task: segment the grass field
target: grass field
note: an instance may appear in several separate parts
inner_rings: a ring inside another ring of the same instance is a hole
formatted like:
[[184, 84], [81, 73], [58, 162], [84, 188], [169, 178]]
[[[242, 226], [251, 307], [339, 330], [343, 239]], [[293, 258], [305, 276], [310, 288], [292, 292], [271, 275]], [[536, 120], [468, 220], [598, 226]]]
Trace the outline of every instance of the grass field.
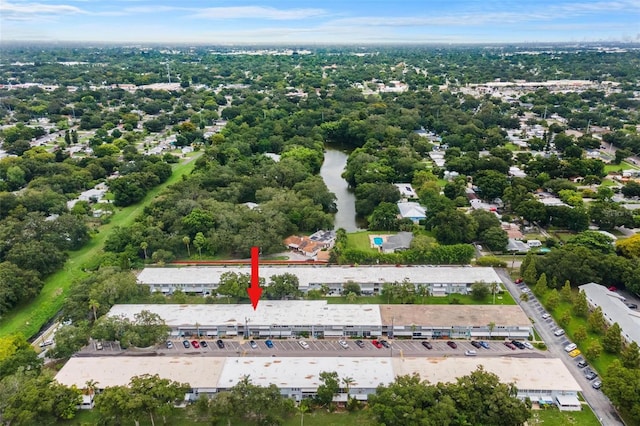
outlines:
[[583, 411], [569, 412], [562, 412], [556, 409], [540, 410], [534, 410], [531, 418], [528, 423], [530, 425], [559, 426], [567, 426], [571, 425], [582, 426], [599, 426], [600, 423], [595, 415], [588, 405], [584, 405]]
[[[562, 412], [556, 409], [540, 410], [533, 410], [528, 425], [558, 426], [599, 426], [600, 424], [591, 409], [586, 404], [581, 412]], [[304, 415], [304, 426], [367, 426], [376, 424], [366, 408], [352, 413], [344, 412], [329, 413], [321, 409]], [[194, 415], [190, 407], [184, 411], [178, 410], [175, 414], [167, 419], [166, 425], [180, 426], [195, 425], [206, 425], [212, 423], [202, 420], [198, 420]], [[99, 424], [99, 414], [94, 410], [80, 411], [74, 420], [59, 423], [70, 426], [81, 425], [87, 426]], [[300, 415], [296, 413], [284, 421], [283, 426], [297, 426], [301, 424]], [[141, 418], [140, 425], [144, 426], [151, 425], [149, 418]], [[233, 422], [233, 426], [248, 426], [253, 423], [241, 422]], [[160, 423], [163, 419], [156, 419], [156, 424]]]
[[378, 249], [371, 248], [371, 244], [370, 242], [369, 235], [394, 234], [393, 232], [375, 232], [364, 231], [360, 232], [351, 233], [347, 234], [347, 246], [350, 248], [373, 252], [374, 253], [378, 253]]
[[[441, 305], [450, 304], [473, 305], [484, 305], [493, 304], [493, 297], [490, 295], [482, 300], [475, 300], [469, 295], [451, 294], [444, 297], [437, 297], [431, 296], [417, 299], [413, 304], [434, 304]], [[359, 304], [385, 304], [389, 303], [386, 297], [380, 295], [376, 296], [358, 296], [355, 301], [349, 302], [346, 297], [326, 297], [327, 304], [348, 304], [352, 303]], [[496, 295], [495, 305], [516, 305], [515, 301], [509, 293], [505, 292], [504, 294]]]
[[628, 162], [624, 161], [621, 162], [621, 163], [617, 165], [613, 164], [606, 164], [604, 168], [604, 173], [619, 172], [620, 170], [635, 169], [639, 169], [639, 167]]
[[[308, 413], [304, 415], [304, 426], [366, 426], [374, 424], [370, 416], [368, 411], [365, 409], [354, 413], [342, 412], [329, 413], [321, 410]], [[167, 418], [167, 423], [162, 423], [162, 418], [156, 419], [156, 425], [162, 424], [176, 426], [203, 425], [211, 425], [211, 421], [199, 420], [195, 415], [191, 407], [184, 410], [177, 410], [175, 414]], [[65, 422], [60, 422], [59, 424], [71, 426], [79, 425], [86, 426], [91, 426], [100, 424], [100, 417], [96, 410], [82, 410], [77, 414], [75, 419]], [[300, 414], [296, 413], [284, 421], [283, 426], [297, 426], [301, 424]], [[252, 426], [256, 423], [232, 421], [232, 426]], [[140, 419], [140, 426], [150, 426], [151, 422], [149, 418], [144, 417]]]
[[0, 337], [16, 333], [21, 333], [27, 338], [31, 337], [59, 311], [72, 282], [85, 276], [83, 267], [100, 255], [102, 248], [110, 230], [117, 226], [123, 227], [130, 225], [143, 210], [144, 206], [152, 200], [166, 187], [179, 181], [183, 175], [191, 172], [195, 165], [195, 160], [190, 162], [173, 165], [173, 174], [165, 183], [151, 190], [142, 201], [134, 205], [117, 210], [112, 216], [110, 223], [101, 226], [98, 231], [83, 248], [69, 253], [69, 257], [62, 269], [48, 277], [40, 294], [30, 302], [18, 307], [1, 319], [0, 324]]

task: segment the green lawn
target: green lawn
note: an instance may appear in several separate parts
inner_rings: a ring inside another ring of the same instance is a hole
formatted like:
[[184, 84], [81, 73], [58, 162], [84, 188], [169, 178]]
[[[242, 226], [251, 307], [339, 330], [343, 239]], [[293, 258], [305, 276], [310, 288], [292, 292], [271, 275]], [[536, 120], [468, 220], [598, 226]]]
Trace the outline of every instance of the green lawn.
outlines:
[[[558, 426], [599, 426], [600, 424], [591, 409], [586, 404], [581, 412], [562, 412], [556, 409], [533, 410], [528, 425]], [[375, 424], [370, 416], [369, 411], [366, 409], [352, 413], [344, 412], [329, 413], [321, 409], [304, 415], [304, 426], [366, 426]], [[179, 410], [167, 419], [167, 423], [162, 423], [162, 419], [156, 419], [156, 424], [163, 424], [175, 426], [206, 425], [212, 423], [201, 420], [197, 420], [190, 407], [185, 410]], [[99, 424], [99, 416], [96, 410], [85, 410], [78, 413], [74, 420], [58, 423], [64, 425], [91, 426]], [[283, 422], [283, 426], [297, 426], [301, 424], [300, 415], [296, 413]], [[141, 418], [140, 425], [145, 426], [151, 425], [149, 418]], [[233, 426], [248, 426], [252, 423], [234, 422]]]
[[122, 227], [130, 225], [143, 210], [144, 206], [152, 200], [166, 187], [181, 180], [183, 175], [191, 172], [195, 165], [195, 160], [186, 164], [182, 163], [173, 166], [173, 173], [167, 182], [151, 190], [143, 200], [136, 204], [122, 209], [118, 208], [112, 216], [110, 223], [101, 226], [99, 230], [83, 248], [69, 253], [69, 257], [62, 269], [48, 277], [40, 294], [32, 301], [17, 308], [2, 318], [0, 322], [0, 337], [15, 333], [21, 333], [28, 338], [37, 333], [41, 327], [59, 311], [72, 282], [87, 275], [83, 270], [84, 265], [90, 264], [101, 253], [104, 242], [113, 227], [118, 226]]
[[[343, 412], [329, 413], [322, 410], [318, 410], [304, 415], [304, 426], [367, 426], [373, 424], [368, 411], [365, 409], [353, 413]], [[174, 426], [205, 425], [213, 424], [210, 421], [198, 420], [190, 407], [185, 410], [177, 410], [175, 414], [171, 416], [167, 419], [167, 423], [162, 423], [162, 418], [156, 419], [156, 426], [161, 424]], [[91, 426], [99, 424], [100, 416], [96, 410], [81, 410], [72, 421], [58, 423], [65, 425]], [[285, 426], [297, 426], [301, 424], [300, 415], [297, 413], [287, 419], [283, 424]], [[140, 418], [140, 426], [150, 426], [152, 421], [147, 417]], [[256, 423], [246, 422], [233, 422], [232, 426], [252, 426]]]
[[[582, 356], [586, 358], [595, 370], [601, 375], [605, 374], [610, 364], [618, 356], [604, 352], [597, 358], [593, 359], [587, 358], [585, 354], [585, 349], [589, 347], [592, 342], [599, 340], [602, 345], [602, 337], [588, 330], [586, 341], [576, 343], [582, 352]], [[569, 324], [565, 327], [563, 327], [567, 334], [572, 340], [576, 329], [580, 326], [584, 326], [588, 329], [587, 319], [572, 315], [572, 318]], [[550, 311], [557, 322], [561, 318], [566, 311], [571, 311], [573, 305], [569, 302], [561, 302], [555, 310]], [[574, 293], [578, 293], [577, 292], [574, 288]]]
[[376, 253], [379, 251], [377, 249], [371, 248], [371, 243], [368, 235], [394, 234], [396, 233], [394, 232], [381, 231], [379, 232], [361, 231], [347, 234], [347, 244], [348, 248], [357, 249]]
[[522, 149], [516, 145], [512, 143], [507, 143], [506, 145], [505, 143], [505, 148], [511, 151], [517, 151]]
[[584, 405], [582, 411], [570, 412], [563, 412], [556, 409], [534, 410], [533, 414], [528, 423], [531, 426], [535, 425], [554, 426], [567, 426], [571, 425], [582, 426], [600, 426], [600, 423], [595, 415], [588, 405]]
[[605, 164], [604, 171], [605, 173], [618, 172], [621, 170], [634, 169], [639, 169], [639, 167], [628, 162], [622, 160], [621, 164], [615, 165], [617, 164]]
[[619, 183], [613, 180], [609, 179], [604, 179], [601, 184], [601, 186], [610, 187], [615, 187], [620, 186]]

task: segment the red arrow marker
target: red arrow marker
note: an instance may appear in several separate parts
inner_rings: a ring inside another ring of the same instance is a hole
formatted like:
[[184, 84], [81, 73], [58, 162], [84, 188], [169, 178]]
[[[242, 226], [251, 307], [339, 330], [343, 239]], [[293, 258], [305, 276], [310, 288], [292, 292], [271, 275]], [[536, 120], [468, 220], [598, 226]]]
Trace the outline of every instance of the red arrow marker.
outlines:
[[263, 290], [259, 285], [259, 274], [258, 270], [259, 256], [259, 247], [251, 247], [251, 286], [247, 288], [247, 292], [249, 296], [254, 309], [255, 311], [256, 309]]

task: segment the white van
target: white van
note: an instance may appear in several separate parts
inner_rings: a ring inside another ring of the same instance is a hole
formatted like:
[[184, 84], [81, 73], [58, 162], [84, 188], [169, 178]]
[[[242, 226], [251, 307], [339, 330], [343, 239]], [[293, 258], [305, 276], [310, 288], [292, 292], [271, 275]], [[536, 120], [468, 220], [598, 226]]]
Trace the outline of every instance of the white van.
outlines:
[[577, 347], [578, 346], [574, 343], [572, 343], [564, 347], [565, 352], [570, 352], [576, 349]]
[[475, 356], [477, 355], [477, 351], [473, 350], [468, 350], [466, 351], [465, 352], [465, 356]]

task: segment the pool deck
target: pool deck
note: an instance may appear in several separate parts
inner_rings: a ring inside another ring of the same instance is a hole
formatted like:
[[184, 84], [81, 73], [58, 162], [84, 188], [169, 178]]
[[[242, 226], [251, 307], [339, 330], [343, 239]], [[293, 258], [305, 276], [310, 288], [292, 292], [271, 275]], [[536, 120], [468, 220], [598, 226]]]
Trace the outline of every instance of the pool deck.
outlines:
[[[382, 243], [386, 242], [388, 238], [391, 235], [387, 234], [371, 234], [370, 236], [369, 234], [370, 244], [371, 248], [375, 248], [380, 249]], [[376, 244], [375, 239], [380, 239], [382, 240], [381, 244]]]

